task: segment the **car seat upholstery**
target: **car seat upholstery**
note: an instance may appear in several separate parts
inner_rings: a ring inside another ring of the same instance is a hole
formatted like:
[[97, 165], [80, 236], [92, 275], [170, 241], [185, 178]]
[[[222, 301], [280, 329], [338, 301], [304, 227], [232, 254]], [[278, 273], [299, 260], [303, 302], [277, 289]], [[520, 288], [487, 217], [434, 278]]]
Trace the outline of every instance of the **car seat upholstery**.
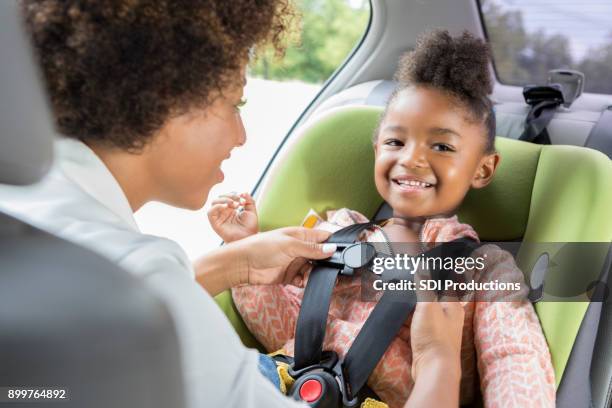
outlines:
[[[60, 407], [121, 407], [148, 408], [183, 407], [185, 402], [177, 336], [174, 324], [165, 305], [143, 284], [102, 257], [0, 212], [0, 385], [28, 388], [64, 388], [66, 400], [48, 400]], [[17, 2], [1, 1], [0, 6], [0, 47], [4, 55], [0, 67], [0, 183], [22, 185], [34, 183], [46, 173], [52, 161], [53, 125], [30, 53], [30, 48], [21, 26]], [[38, 406], [42, 401], [12, 403], [5, 392], [0, 398], [8, 406]]]
[[[493, 182], [483, 190], [470, 191], [458, 213], [460, 220], [474, 226], [482, 241], [500, 241], [523, 240], [531, 242], [610, 242], [612, 238], [612, 219], [609, 212], [612, 207], [612, 162], [598, 151], [572, 146], [544, 146], [498, 137], [495, 144], [503, 159]], [[326, 111], [305, 125], [285, 146], [266, 178], [257, 199], [261, 230], [300, 224], [309, 208], [322, 213], [327, 210], [348, 207], [373, 217], [382, 202], [374, 186], [372, 136], [382, 111], [381, 107], [345, 106]], [[589, 302], [540, 302], [536, 307], [552, 356], [557, 382], [560, 383]], [[238, 331], [249, 345], [257, 345], [233, 308], [230, 295], [227, 291], [217, 299], [229, 314]], [[538, 255], [522, 248], [517, 261], [523, 271], [530, 271]], [[603, 266], [606, 252], [596, 254], [597, 275]]]
[[[602, 112], [612, 109], [612, 98], [609, 100], [576, 108], [574, 105], [569, 109], [559, 107], [547, 128], [552, 144], [562, 144], [582, 146], [587, 146], [603, 152], [612, 158], [612, 126], [611, 119], [603, 120]], [[394, 81], [384, 80], [376, 80], [356, 85], [340, 92], [327, 100], [317, 109], [318, 114], [335, 107], [360, 104], [372, 106], [384, 106], [395, 89], [397, 85]], [[523, 132], [526, 117], [530, 108], [524, 101], [496, 101], [495, 108], [497, 127], [496, 135], [514, 139], [518, 139]], [[594, 128], [598, 125], [605, 126], [606, 135], [602, 140], [593, 140], [592, 136]]]

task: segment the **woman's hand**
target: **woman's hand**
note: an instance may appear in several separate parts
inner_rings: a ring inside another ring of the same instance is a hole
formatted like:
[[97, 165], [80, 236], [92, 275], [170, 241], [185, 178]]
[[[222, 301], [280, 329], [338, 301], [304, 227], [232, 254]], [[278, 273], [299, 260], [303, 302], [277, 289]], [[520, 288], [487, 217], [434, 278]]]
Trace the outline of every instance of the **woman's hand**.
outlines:
[[410, 396], [403, 408], [420, 408], [424, 407], [453, 408], [459, 407], [461, 368], [460, 358], [462, 331], [464, 318], [464, 311], [460, 302], [418, 302], [412, 319], [411, 330], [411, 344], [413, 356], [412, 371], [414, 386]]
[[299, 284], [302, 280], [302, 274], [310, 268], [309, 259], [322, 259], [330, 257], [336, 249], [336, 244], [322, 244], [331, 235], [327, 231], [296, 227], [289, 227], [256, 234], [216, 249], [201, 258], [195, 265], [196, 273], [196, 279], [213, 296], [228, 288], [242, 284], [262, 285], [267, 284]]
[[460, 374], [460, 358], [461, 344], [464, 321], [464, 309], [459, 301], [453, 302], [418, 302], [412, 319], [411, 330], [411, 345], [413, 357], [412, 368], [412, 374], [415, 382], [425, 366], [435, 363], [440, 363], [449, 370], [456, 371]]
[[225, 194], [212, 201], [212, 205], [207, 214], [210, 223], [214, 231], [227, 243], [239, 240], [245, 238], [258, 232], [258, 220], [255, 202], [253, 198], [247, 193], [235, 193], [231, 193]]
[[239, 283], [255, 285], [280, 284], [299, 284], [303, 275], [310, 267], [307, 259], [322, 259], [330, 257], [336, 249], [336, 244], [322, 244], [331, 234], [326, 231], [297, 227], [289, 227], [266, 232], [255, 235], [234, 243], [240, 254], [244, 265], [241, 269], [243, 273]]

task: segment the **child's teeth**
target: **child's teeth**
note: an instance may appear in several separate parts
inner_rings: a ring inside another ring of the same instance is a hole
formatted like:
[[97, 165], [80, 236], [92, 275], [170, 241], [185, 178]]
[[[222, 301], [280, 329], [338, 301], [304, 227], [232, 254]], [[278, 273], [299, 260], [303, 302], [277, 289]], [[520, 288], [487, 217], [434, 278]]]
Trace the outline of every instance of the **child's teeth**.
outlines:
[[412, 180], [408, 181], [398, 180], [398, 184], [403, 185], [407, 185], [421, 187], [429, 187], [430, 185], [430, 184], [418, 181], [414, 181]]

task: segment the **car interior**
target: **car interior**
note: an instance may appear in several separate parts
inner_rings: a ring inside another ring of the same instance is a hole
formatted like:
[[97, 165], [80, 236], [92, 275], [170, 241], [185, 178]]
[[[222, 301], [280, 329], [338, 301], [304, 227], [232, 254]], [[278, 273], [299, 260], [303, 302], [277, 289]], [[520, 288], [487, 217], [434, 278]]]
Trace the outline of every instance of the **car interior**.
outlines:
[[[0, 213], [0, 384], [57, 383], [61, 377], [74, 392], [68, 406], [184, 407], [178, 345], [172, 320], [164, 306], [142, 284], [97, 255]], [[262, 230], [298, 225], [310, 208], [319, 212], [347, 206], [373, 218], [384, 218], [387, 210], [376, 190], [371, 175], [373, 160], [371, 138], [384, 106], [395, 88], [393, 77], [400, 55], [414, 47], [417, 35], [439, 26], [454, 32], [468, 30], [486, 39], [487, 35], [477, 0], [371, 0], [371, 18], [364, 36], [292, 127], [254, 188]], [[608, 244], [593, 259], [594, 270], [580, 271], [610, 287], [612, 279], [612, 95], [583, 92], [569, 107], [557, 106], [546, 128], [552, 144], [544, 145], [519, 140], [531, 108], [524, 100], [522, 87], [503, 84], [496, 80], [492, 96], [497, 122], [496, 148], [504, 158], [493, 182], [484, 189], [470, 192], [459, 211], [459, 218], [472, 225], [483, 241], [514, 241], [540, 243], [595, 242]], [[52, 160], [53, 128], [38, 76], [13, 2], [0, 2], [0, 41], [5, 57], [0, 69], [0, 183], [22, 185], [34, 183], [46, 173]], [[559, 407], [612, 407], [612, 300], [605, 296], [561, 301], [546, 298], [534, 304], [553, 358]], [[228, 290], [215, 298], [247, 347], [262, 348], [240, 318]], [[527, 280], [540, 254], [525, 245], [516, 259]], [[568, 276], [548, 274], [544, 285], [563, 286]], [[136, 343], [149, 345], [134, 349]]]
[[[310, 208], [321, 213], [328, 209], [349, 207], [376, 218], [384, 218], [385, 207], [377, 193], [369, 170], [372, 166], [371, 137], [383, 108], [395, 88], [393, 77], [400, 55], [414, 47], [414, 39], [423, 32], [440, 26], [459, 33], [466, 29], [487, 38], [478, 2], [469, 0], [431, 2], [409, 1], [371, 1], [371, 19], [366, 33], [351, 55], [329, 80], [289, 133], [254, 190], [257, 196], [261, 224], [264, 230], [299, 224]], [[497, 124], [496, 147], [504, 159], [493, 183], [484, 190], [470, 193], [460, 210], [460, 218], [474, 226], [482, 239], [492, 241], [565, 242], [610, 242], [612, 237], [610, 181], [612, 177], [612, 130], [611, 123], [612, 95], [583, 93], [568, 108], [559, 106], [546, 127], [552, 144], [545, 146], [519, 141], [530, 107], [524, 100], [522, 87], [505, 85], [496, 80], [492, 96]], [[610, 326], [610, 301], [604, 302], [541, 302], [535, 306], [553, 357], [557, 386], [557, 405], [563, 407], [583, 406], [608, 407], [612, 404], [612, 358]], [[218, 296], [218, 301], [232, 321], [246, 345], [258, 347], [231, 304], [231, 296], [227, 293]], [[609, 250], [601, 253], [595, 273], [606, 283], [612, 257]], [[519, 255], [521, 269], [528, 275], [538, 255], [525, 249]]]

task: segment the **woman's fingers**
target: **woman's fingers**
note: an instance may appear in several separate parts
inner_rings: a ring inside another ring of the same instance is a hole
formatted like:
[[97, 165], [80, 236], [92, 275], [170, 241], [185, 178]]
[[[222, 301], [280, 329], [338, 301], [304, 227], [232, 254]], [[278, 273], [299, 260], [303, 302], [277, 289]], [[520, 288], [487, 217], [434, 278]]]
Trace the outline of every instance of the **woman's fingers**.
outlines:
[[303, 241], [318, 243], [323, 242], [328, 239], [331, 234], [330, 232], [324, 230], [307, 228], [303, 227], [287, 227], [281, 229], [285, 234]]
[[329, 237], [330, 233], [326, 231], [299, 227], [282, 228], [282, 232], [294, 238], [288, 248], [286, 253], [294, 258], [301, 257], [308, 259], [322, 259], [330, 257], [335, 251], [337, 246], [335, 244], [325, 243], [321, 243]]
[[295, 282], [299, 282], [299, 275], [303, 272], [302, 268], [308, 262], [303, 258], [297, 258], [291, 261], [286, 270], [284, 278], [282, 284], [292, 284]]

